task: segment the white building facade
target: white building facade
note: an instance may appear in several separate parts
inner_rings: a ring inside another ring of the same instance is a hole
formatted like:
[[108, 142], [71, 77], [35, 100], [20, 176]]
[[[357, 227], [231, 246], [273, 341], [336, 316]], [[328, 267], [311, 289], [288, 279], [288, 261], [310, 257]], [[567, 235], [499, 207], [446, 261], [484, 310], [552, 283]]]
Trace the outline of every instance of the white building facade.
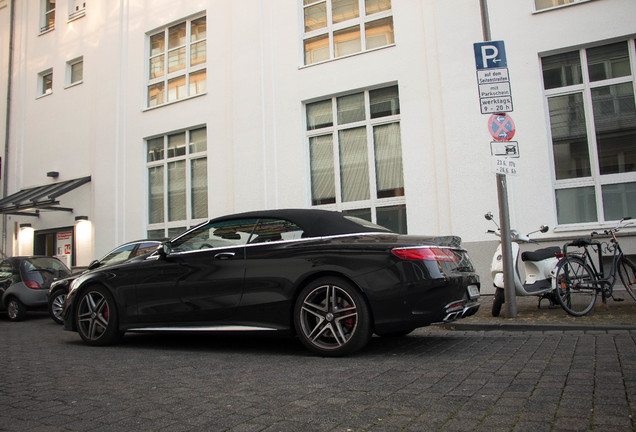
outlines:
[[0, 89], [2, 122], [3, 250], [6, 255], [40, 253], [62, 256], [71, 266], [83, 266], [125, 241], [148, 237], [169, 237], [208, 218], [234, 212], [266, 208], [313, 207], [349, 212], [402, 232], [461, 236], [487, 287], [488, 265], [496, 244], [486, 233], [485, 211], [498, 212], [487, 115], [481, 113], [473, 43], [484, 41], [482, 17], [485, 10], [492, 40], [504, 40], [514, 109], [508, 113], [514, 120], [519, 151], [517, 175], [507, 176], [511, 225], [528, 232], [544, 222], [552, 228], [543, 241], [555, 244], [615, 224], [622, 216], [636, 215], [636, 20], [636, 3], [632, 0], [244, 0], [137, 1], [0, 0]]

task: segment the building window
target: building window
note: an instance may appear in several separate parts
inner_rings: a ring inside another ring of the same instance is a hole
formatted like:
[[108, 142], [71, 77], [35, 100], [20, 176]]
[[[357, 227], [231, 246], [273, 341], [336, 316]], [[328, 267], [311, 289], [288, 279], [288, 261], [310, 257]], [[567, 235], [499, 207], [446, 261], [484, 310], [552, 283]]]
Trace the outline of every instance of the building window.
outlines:
[[78, 19], [85, 16], [86, 2], [85, 0], [69, 0], [68, 3], [69, 11], [68, 16], [68, 20], [71, 21]]
[[52, 93], [53, 83], [53, 72], [51, 68], [47, 70], [42, 72], [38, 76], [38, 97], [48, 95]]
[[390, 45], [394, 43], [393, 20], [390, 0], [303, 0], [303, 9], [304, 31], [303, 39], [304, 53], [304, 64], [308, 65]]
[[164, 135], [146, 140], [147, 152], [148, 194], [148, 234], [149, 238], [171, 237], [193, 225], [206, 220], [208, 216], [207, 143], [207, 128], [203, 127]]
[[206, 63], [207, 59], [206, 24], [206, 17], [202, 16], [180, 22], [148, 35], [148, 76], [147, 107], [153, 107], [206, 93]]
[[572, 4], [586, 2], [592, 0], [534, 0], [535, 6], [535, 10], [538, 11], [555, 8]]
[[311, 186], [311, 200], [313, 206], [342, 211], [382, 225], [401, 233], [406, 233], [406, 214], [400, 131], [400, 113], [398, 89], [396, 85], [321, 100], [306, 105], [307, 137]]
[[53, 30], [55, 26], [55, 12], [56, 0], [41, 0], [41, 18], [40, 33], [44, 33]]
[[68, 87], [79, 84], [83, 83], [83, 56], [78, 58], [70, 61], [66, 63], [67, 79], [66, 86]]
[[559, 225], [616, 221], [625, 216], [636, 214], [636, 106], [634, 92], [636, 77], [632, 67], [636, 62], [635, 40], [630, 40], [567, 52], [542, 58], [543, 78], [550, 120], [554, 168], [556, 208]]

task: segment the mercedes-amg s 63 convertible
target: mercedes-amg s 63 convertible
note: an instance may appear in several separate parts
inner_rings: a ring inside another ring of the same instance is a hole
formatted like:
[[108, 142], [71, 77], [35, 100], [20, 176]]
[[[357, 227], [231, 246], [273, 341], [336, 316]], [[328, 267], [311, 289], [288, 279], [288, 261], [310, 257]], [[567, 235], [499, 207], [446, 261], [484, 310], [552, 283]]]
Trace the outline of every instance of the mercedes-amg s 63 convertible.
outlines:
[[466, 251], [462, 249], [458, 236], [432, 237], [397, 234], [372, 223], [333, 211], [289, 209], [249, 212], [216, 218], [193, 228], [164, 243], [152, 254], [143, 259], [89, 271], [74, 280], [63, 310], [65, 330], [77, 331], [86, 344], [105, 345], [117, 342], [125, 332], [168, 331], [286, 331], [296, 335], [309, 350], [324, 356], [338, 356], [352, 353], [364, 347], [373, 335], [404, 335], [419, 327], [456, 320], [474, 314], [479, 307], [480, 284]]

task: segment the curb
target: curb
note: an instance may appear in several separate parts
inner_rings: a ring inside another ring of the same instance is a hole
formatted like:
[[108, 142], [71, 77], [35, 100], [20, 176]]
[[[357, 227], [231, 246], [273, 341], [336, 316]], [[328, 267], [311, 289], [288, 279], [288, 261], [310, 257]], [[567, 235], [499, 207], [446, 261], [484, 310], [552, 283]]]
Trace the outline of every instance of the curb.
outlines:
[[521, 332], [534, 331], [538, 332], [557, 331], [632, 331], [636, 330], [636, 326], [628, 325], [596, 324], [530, 324], [508, 323], [495, 323], [491, 324], [483, 323], [451, 323], [438, 327], [452, 330], [471, 331], [516, 331]]

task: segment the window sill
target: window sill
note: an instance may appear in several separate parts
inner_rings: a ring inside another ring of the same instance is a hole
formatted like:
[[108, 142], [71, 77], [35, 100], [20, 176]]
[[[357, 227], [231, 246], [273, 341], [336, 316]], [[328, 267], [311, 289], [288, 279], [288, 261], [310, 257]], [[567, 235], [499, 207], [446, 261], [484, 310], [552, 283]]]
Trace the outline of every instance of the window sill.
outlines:
[[594, 0], [578, 0], [576, 1], [568, 4], [560, 5], [555, 6], [538, 10], [535, 9], [532, 13], [534, 14], [538, 14], [543, 13], [565, 8], [592, 1]]
[[174, 101], [164, 103], [160, 105], [150, 107], [146, 107], [142, 109], [142, 112], [145, 112], [153, 110], [172, 105], [186, 101], [197, 98], [207, 95], [207, 92], [205, 92], [200, 94], [188, 97]]
[[67, 23], [69, 23], [80, 19], [84, 17], [85, 15], [85, 10], [81, 10], [68, 16]]
[[44, 98], [48, 96], [50, 96], [54, 93], [52, 91], [50, 92], [46, 92], [48, 93], [41, 94], [36, 97], [36, 100]]
[[49, 33], [53, 31], [54, 31], [55, 27], [53, 25], [53, 27], [41, 29], [40, 30], [39, 36], [41, 36]]
[[332, 62], [361, 55], [382, 50], [396, 46], [396, 43], [391, 44], [376, 48], [347, 55], [333, 58], [318, 62], [306, 65], [302, 65], [298, 67], [299, 70]]
[[[557, 225], [553, 230], [554, 233], [582, 232], [585, 233], [581, 236], [589, 236], [590, 232], [595, 230], [600, 232], [601, 230], [615, 228], [617, 224], [617, 221], [613, 221], [611, 222], [596, 222], [582, 223], [563, 225]], [[622, 228], [633, 235], [635, 231], [633, 226]]]
[[76, 82], [75, 82], [68, 85], [64, 87], [64, 89], [68, 89], [79, 85], [83, 84], [83, 80], [81, 80]]

